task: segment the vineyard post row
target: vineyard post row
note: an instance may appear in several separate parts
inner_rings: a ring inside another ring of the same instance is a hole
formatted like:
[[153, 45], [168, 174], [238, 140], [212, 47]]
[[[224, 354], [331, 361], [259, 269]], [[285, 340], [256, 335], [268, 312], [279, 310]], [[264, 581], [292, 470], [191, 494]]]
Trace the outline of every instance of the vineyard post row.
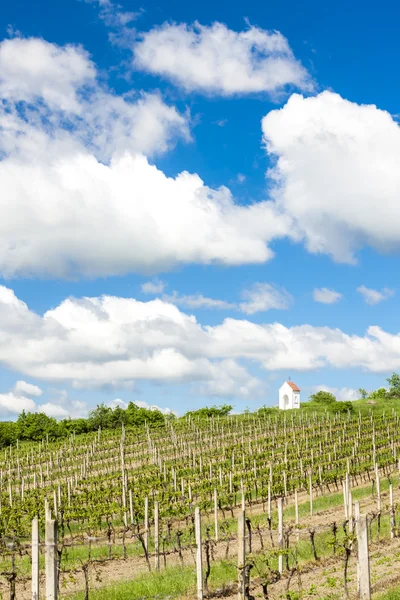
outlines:
[[[357, 545], [358, 594], [360, 600], [371, 600], [370, 572], [368, 542], [368, 516], [360, 514], [360, 506], [356, 501], [354, 509]], [[58, 596], [57, 530], [57, 522], [48, 512], [45, 527], [45, 600], [57, 600]], [[246, 510], [244, 500], [242, 496], [242, 508], [238, 516], [238, 600], [247, 600], [249, 587], [249, 570], [246, 561]], [[205, 591], [203, 572], [203, 557], [201, 527], [201, 515], [199, 507], [195, 507], [196, 566], [197, 592], [197, 600], [203, 600]], [[40, 600], [39, 575], [39, 559], [40, 545], [38, 519], [36, 516], [32, 522], [32, 600]], [[281, 496], [278, 500], [278, 530], [279, 548], [281, 552], [279, 556], [279, 572], [283, 574], [283, 554], [284, 550], [283, 527], [283, 504], [284, 500]], [[156, 545], [155, 559], [156, 563], [156, 568], [159, 569], [159, 553]], [[155, 539], [158, 535], [158, 527], [155, 528]]]

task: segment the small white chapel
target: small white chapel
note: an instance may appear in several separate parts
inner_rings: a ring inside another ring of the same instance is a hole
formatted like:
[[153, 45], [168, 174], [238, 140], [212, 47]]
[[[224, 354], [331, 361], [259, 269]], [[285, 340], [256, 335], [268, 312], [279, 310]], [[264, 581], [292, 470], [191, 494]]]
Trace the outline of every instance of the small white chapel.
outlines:
[[285, 381], [279, 390], [279, 410], [300, 409], [300, 389], [294, 382], [289, 380], [290, 381]]

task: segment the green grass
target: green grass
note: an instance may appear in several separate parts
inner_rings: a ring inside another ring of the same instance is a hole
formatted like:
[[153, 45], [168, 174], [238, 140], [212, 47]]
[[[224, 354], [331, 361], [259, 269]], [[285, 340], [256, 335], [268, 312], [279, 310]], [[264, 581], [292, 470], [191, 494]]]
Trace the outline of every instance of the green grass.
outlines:
[[[185, 567], [171, 567], [159, 572], [141, 574], [133, 580], [125, 581], [103, 589], [90, 592], [90, 598], [96, 600], [134, 600], [175, 598], [194, 593], [196, 589], [196, 572], [194, 567], [183, 566]], [[234, 581], [237, 576], [237, 570], [234, 564], [226, 561], [213, 563], [209, 581], [210, 587], [218, 588], [230, 581]], [[65, 598], [69, 600], [84, 600], [84, 592], [71, 596], [65, 596], [61, 593], [61, 600]]]
[[398, 587], [386, 592], [378, 597], [377, 600], [400, 600], [400, 587]]

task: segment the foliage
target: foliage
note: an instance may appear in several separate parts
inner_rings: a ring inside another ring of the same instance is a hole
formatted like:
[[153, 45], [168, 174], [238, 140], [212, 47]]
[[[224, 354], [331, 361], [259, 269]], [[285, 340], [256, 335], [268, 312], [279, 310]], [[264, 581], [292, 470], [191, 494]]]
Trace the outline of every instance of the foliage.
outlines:
[[204, 407], [195, 411], [190, 411], [185, 415], [187, 416], [204, 418], [208, 418], [214, 416], [227, 416], [231, 411], [233, 407], [230, 405], [225, 404], [221, 406]]
[[329, 409], [333, 412], [345, 413], [349, 411], [352, 412], [354, 411], [354, 407], [352, 402], [350, 401], [340, 401], [330, 404]]
[[270, 415], [274, 415], [279, 412], [279, 409], [276, 407], [268, 407], [264, 405], [264, 406], [259, 409], [258, 408], [257, 414], [258, 416], [263, 417]]
[[51, 441], [59, 437], [57, 430], [57, 420], [48, 416], [43, 413], [27, 413], [24, 410], [18, 417], [16, 424], [16, 430], [17, 438], [21, 440], [26, 440], [39, 441], [48, 436]]
[[320, 404], [324, 404], [328, 405], [336, 402], [336, 398], [333, 394], [329, 392], [324, 390], [321, 390], [316, 393], [310, 395], [310, 401], [313, 402]]
[[358, 393], [361, 399], [366, 399], [368, 396], [368, 392], [363, 388], [359, 388], [358, 391]]
[[387, 389], [382, 387], [377, 390], [373, 391], [369, 394], [369, 398], [372, 399], [385, 399], [387, 396]]
[[[18, 417], [16, 422], [0, 422], [0, 448], [15, 444], [17, 440], [24, 441], [39, 441], [44, 440], [53, 441], [68, 437], [73, 433], [77, 435], [96, 431], [100, 428], [104, 430], [121, 428], [122, 424], [134, 427], [140, 427], [146, 423], [151, 427], [163, 426], [166, 418], [160, 411], [142, 408], [130, 402], [125, 410], [120, 407], [112, 408], [101, 404], [91, 411], [87, 419], [82, 418], [74, 419], [69, 418], [60, 420], [50, 417], [43, 413], [31, 413], [23, 411]], [[175, 418], [168, 415], [168, 420]]]
[[396, 373], [392, 373], [392, 376], [387, 378], [386, 380], [389, 385], [389, 395], [393, 396], [400, 397], [400, 375]]

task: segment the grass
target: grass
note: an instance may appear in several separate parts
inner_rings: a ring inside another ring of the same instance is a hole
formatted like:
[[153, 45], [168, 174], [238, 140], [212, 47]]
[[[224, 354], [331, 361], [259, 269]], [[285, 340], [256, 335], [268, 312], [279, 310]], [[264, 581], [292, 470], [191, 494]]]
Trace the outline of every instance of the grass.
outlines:
[[[62, 569], [69, 570], [79, 568], [80, 564], [88, 559], [88, 543], [65, 548], [62, 558]], [[343, 492], [337, 492], [313, 499], [313, 511], [315, 515], [328, 509], [343, 505]], [[92, 544], [91, 558], [95, 560], [106, 560], [108, 556], [108, 544]], [[126, 552], [128, 557], [144, 555], [140, 543], [127, 537], [126, 542]], [[225, 525], [225, 533], [230, 536], [237, 533], [237, 519], [229, 517], [224, 521], [219, 519], [220, 535], [222, 534], [221, 525], [223, 521]], [[353, 500], [360, 500], [371, 496], [372, 484], [352, 490]], [[27, 555], [17, 559], [18, 569], [21, 575], [29, 576], [31, 568], [30, 560]], [[249, 508], [248, 515], [251, 519], [254, 529], [259, 525], [264, 528], [267, 523], [267, 513], [261, 513], [253, 516]], [[209, 526], [211, 538], [214, 538], [214, 524], [212, 515], [203, 518], [203, 534], [205, 538], [205, 528]], [[120, 539], [117, 543], [112, 545], [112, 558], [123, 558], [123, 548]], [[309, 517], [309, 501], [299, 503], [300, 526], [303, 517]], [[294, 505], [284, 508], [284, 522], [289, 519], [294, 520], [295, 512]], [[0, 560], [0, 571], [6, 571], [11, 570], [11, 558]], [[186, 546], [189, 540], [189, 532], [187, 526], [180, 528], [184, 533], [181, 545]], [[387, 491], [389, 487], [389, 482], [387, 478], [381, 478], [381, 492]], [[272, 510], [272, 528], [277, 529], [277, 510]], [[382, 535], [386, 534], [386, 522], [382, 518]], [[399, 477], [392, 476], [391, 480], [394, 486], [399, 482]], [[41, 553], [40, 560], [40, 568], [44, 570], [44, 557]], [[149, 546], [149, 551], [153, 552], [153, 541], [150, 535]], [[374, 522], [373, 532], [377, 526]]]
[[[159, 572], [145, 573], [140, 575], [133, 580], [125, 581], [97, 591], [91, 591], [90, 598], [97, 600], [135, 600], [176, 598], [196, 592], [196, 572], [194, 567], [171, 567]], [[213, 563], [209, 581], [211, 587], [216, 588], [221, 587], [229, 581], [234, 581], [237, 576], [237, 570], [234, 564], [226, 561]], [[60, 600], [67, 598], [71, 600], [84, 600], [84, 592], [71, 596], [61, 596]]]
[[377, 598], [377, 600], [400, 600], [400, 587], [398, 587], [391, 590], [390, 590]]
[[[158, 572], [144, 573], [140, 574], [134, 579], [120, 582], [102, 589], [90, 591], [91, 600], [127, 600], [176, 598], [194, 593], [196, 582], [196, 575], [194, 566], [186, 566], [182, 567], [172, 566]], [[233, 556], [229, 561], [224, 560], [212, 562], [209, 582], [210, 590], [230, 585], [235, 582], [237, 577], [236, 556]], [[295, 551], [298, 563], [303, 564], [308, 563], [314, 560], [313, 550], [308, 535], [303, 533], [302, 538], [295, 546], [292, 538], [292, 550]], [[315, 545], [318, 558], [325, 558], [333, 555], [332, 533], [329, 529], [315, 535]], [[389, 520], [386, 515], [381, 521], [381, 538], [387, 537], [389, 533]], [[341, 546], [344, 538], [343, 530], [339, 528], [337, 532], [337, 549], [336, 554], [339, 558], [342, 554]], [[278, 569], [278, 557], [271, 548], [268, 552], [271, 569]], [[64, 596], [70, 600], [84, 600], [84, 592], [73, 595]], [[255, 553], [253, 558], [261, 565], [265, 560], [262, 553]], [[372, 528], [374, 541], [377, 536], [377, 524], [375, 521]], [[290, 566], [294, 564], [293, 554], [290, 558]], [[385, 598], [383, 600], [395, 600], [396, 596]], [[62, 594], [60, 600], [64, 600]]]

